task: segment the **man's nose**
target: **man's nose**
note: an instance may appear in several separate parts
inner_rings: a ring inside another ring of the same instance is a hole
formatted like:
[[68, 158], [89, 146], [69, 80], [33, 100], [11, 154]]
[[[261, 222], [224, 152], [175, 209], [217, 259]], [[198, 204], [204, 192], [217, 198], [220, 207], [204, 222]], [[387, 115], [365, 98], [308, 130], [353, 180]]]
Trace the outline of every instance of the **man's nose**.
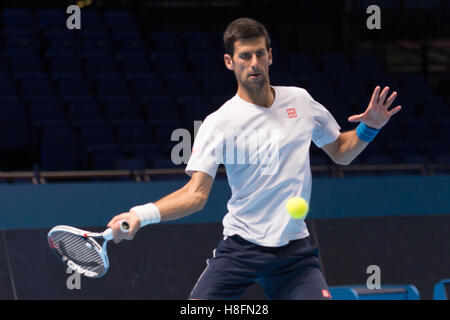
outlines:
[[254, 54], [253, 56], [252, 54], [251, 62], [251, 66], [253, 67], [257, 65], [258, 64], [258, 60], [256, 54]]

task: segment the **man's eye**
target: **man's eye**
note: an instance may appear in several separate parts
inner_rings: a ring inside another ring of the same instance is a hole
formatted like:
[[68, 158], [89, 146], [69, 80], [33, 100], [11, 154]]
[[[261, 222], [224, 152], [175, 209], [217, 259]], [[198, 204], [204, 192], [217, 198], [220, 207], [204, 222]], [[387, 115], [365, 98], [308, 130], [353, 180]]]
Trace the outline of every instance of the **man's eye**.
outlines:
[[250, 54], [242, 54], [241, 57], [242, 59], [246, 60], [250, 58]]

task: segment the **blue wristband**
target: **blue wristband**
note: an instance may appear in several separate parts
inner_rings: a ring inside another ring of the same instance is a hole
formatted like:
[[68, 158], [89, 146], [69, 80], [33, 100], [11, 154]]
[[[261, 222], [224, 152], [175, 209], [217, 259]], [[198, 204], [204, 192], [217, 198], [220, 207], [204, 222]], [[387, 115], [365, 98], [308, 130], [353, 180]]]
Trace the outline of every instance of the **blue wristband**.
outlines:
[[379, 131], [379, 129], [372, 128], [368, 126], [361, 122], [358, 126], [356, 130], [357, 135], [359, 138], [361, 140], [365, 142], [371, 142], [375, 137]]

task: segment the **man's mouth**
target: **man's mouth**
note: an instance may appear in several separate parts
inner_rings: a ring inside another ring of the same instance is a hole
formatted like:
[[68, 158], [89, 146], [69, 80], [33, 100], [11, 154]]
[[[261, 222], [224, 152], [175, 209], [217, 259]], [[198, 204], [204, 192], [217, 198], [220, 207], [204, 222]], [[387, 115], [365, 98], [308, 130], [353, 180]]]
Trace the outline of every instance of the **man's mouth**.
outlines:
[[253, 73], [249, 74], [249, 77], [252, 78], [256, 78], [260, 76], [262, 74], [260, 73]]

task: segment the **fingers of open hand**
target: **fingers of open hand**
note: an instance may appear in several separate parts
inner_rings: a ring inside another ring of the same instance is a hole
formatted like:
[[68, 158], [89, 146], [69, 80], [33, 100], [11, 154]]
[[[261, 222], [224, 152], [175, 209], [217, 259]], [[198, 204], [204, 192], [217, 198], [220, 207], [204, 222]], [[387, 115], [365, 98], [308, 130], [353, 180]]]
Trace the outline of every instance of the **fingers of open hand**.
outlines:
[[373, 92], [370, 102], [370, 104], [374, 104], [378, 103], [378, 99], [380, 90], [380, 87], [378, 86], [377, 85]]
[[397, 96], [397, 92], [394, 91], [386, 101], [384, 105], [387, 110], [392, 104]]
[[390, 117], [394, 115], [400, 111], [402, 107], [400, 105], [398, 106], [397, 106], [389, 111], [388, 112], [388, 113]]
[[387, 85], [382, 91], [378, 98], [378, 102], [377, 100], [378, 105], [384, 105], [387, 95], [389, 91], [389, 87]]
[[354, 115], [349, 117], [348, 120], [350, 122], [357, 122], [362, 120], [364, 116], [364, 114], [357, 114], [359, 115]]

